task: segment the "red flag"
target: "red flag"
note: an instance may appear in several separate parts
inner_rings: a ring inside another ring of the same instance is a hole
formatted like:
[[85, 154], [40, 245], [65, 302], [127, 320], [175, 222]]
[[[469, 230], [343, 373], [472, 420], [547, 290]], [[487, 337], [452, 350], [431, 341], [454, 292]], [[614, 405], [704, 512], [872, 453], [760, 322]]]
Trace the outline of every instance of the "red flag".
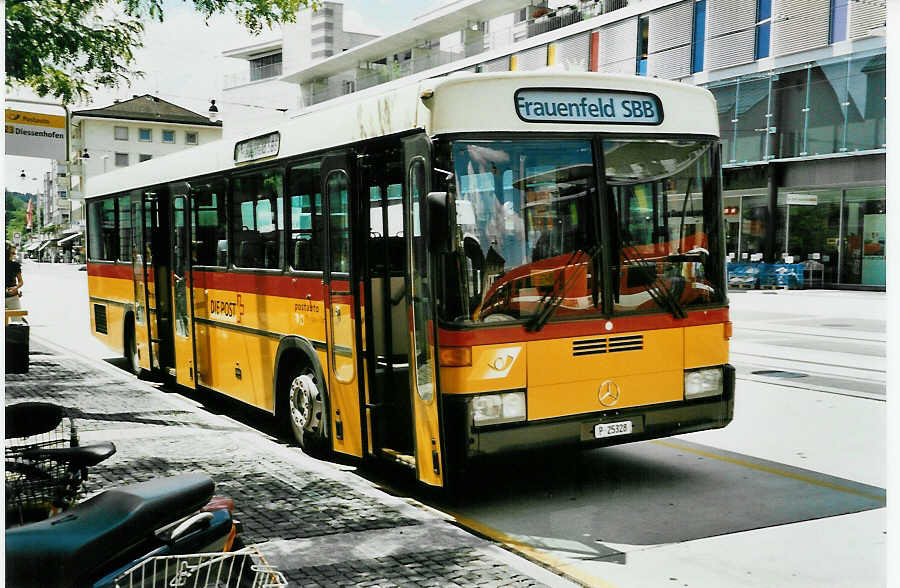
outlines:
[[29, 198], [26, 213], [26, 229], [32, 229], [33, 215], [33, 198]]

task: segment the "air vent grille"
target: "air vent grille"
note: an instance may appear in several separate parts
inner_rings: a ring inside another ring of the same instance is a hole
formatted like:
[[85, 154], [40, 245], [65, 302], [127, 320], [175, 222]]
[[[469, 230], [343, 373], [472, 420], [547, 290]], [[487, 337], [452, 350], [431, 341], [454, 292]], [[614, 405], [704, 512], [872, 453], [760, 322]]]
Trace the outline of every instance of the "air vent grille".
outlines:
[[627, 351], [634, 351], [643, 349], [643, 335], [628, 335], [623, 336], [582, 340], [572, 342], [572, 355], [576, 357], [581, 356], [620, 352]]
[[107, 310], [105, 305], [98, 304], [94, 304], [95, 331], [104, 334], [108, 334], [107, 317]]

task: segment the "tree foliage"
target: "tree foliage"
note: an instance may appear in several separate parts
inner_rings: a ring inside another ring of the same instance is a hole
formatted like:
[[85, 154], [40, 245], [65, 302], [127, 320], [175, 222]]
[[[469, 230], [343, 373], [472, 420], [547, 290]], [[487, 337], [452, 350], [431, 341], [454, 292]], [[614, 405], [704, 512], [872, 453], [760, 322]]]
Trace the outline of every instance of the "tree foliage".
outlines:
[[[93, 89], [100, 87], [117, 87], [143, 74], [135, 69], [135, 51], [142, 46], [143, 23], [148, 19], [163, 22], [165, 0], [6, 0], [6, 86], [24, 85], [31, 88], [41, 96], [49, 95], [66, 103], [87, 99]], [[294, 21], [300, 6], [318, 7], [318, 0], [182, 0], [190, 3], [207, 20], [217, 14], [233, 13], [239, 23], [255, 34], [277, 23]]]

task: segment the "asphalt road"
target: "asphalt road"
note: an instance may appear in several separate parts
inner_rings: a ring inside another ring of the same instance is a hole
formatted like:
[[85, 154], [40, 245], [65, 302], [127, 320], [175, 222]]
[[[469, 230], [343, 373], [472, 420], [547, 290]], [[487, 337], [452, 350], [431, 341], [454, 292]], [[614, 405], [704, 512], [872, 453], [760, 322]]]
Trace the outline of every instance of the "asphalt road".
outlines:
[[[731, 355], [739, 375], [734, 422], [725, 429], [691, 434], [676, 438], [566, 454], [550, 453], [494, 462], [462, 498], [441, 503], [389, 475], [379, 481], [443, 510], [471, 529], [504, 544], [568, 578], [593, 586], [885, 586], [886, 549], [885, 334], [886, 295], [862, 292], [753, 292], [737, 292], [731, 297], [734, 332]], [[85, 274], [72, 265], [24, 263], [25, 305], [34, 333], [89, 356], [124, 365], [90, 335]]]

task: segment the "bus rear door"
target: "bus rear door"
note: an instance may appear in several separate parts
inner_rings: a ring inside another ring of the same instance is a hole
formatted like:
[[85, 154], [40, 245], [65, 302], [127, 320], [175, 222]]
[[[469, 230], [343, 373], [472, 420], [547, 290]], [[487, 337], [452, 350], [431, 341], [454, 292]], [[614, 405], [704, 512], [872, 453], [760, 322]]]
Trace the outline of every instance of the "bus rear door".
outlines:
[[358, 320], [359, 314], [359, 290], [353, 252], [354, 242], [353, 220], [356, 207], [354, 203], [355, 186], [353, 153], [342, 153], [327, 156], [322, 160], [321, 172], [326, 218], [327, 261], [325, 270], [327, 321], [328, 390], [331, 414], [333, 450], [362, 458], [367, 432], [362, 426], [361, 406], [364, 377], [359, 365], [362, 321]]
[[150, 249], [145, 234], [145, 200], [142, 192], [132, 193], [131, 207], [133, 266], [135, 318], [134, 331], [134, 343], [137, 356], [137, 364], [141, 369], [148, 370], [152, 369], [151, 334], [150, 330], [152, 322], [149, 316], [148, 309], [150, 305], [148, 285], [148, 273], [151, 261], [148, 257]]
[[189, 197], [190, 187], [185, 183], [172, 186], [172, 295], [174, 303], [173, 340], [175, 377], [177, 384], [192, 388], [196, 387], [196, 376], [193, 337], [193, 316], [191, 262], [191, 244], [189, 214]]

